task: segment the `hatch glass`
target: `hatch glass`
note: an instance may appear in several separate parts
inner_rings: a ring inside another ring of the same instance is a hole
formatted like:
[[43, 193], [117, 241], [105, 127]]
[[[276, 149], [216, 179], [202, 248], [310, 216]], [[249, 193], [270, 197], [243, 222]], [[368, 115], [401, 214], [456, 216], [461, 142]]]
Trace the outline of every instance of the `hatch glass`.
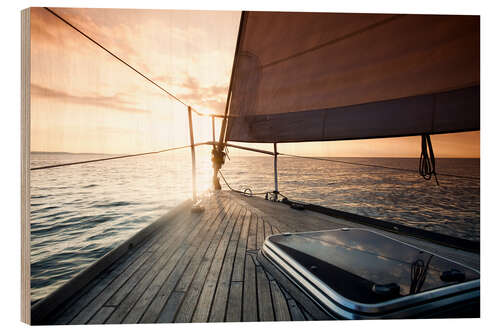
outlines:
[[267, 241], [281, 250], [287, 256], [299, 264], [308, 272], [337, 293], [353, 301], [368, 304], [373, 304], [430, 290], [479, 278], [478, 272], [451, 261], [382, 235], [365, 229], [339, 229], [337, 230], [291, 234], [286, 234], [270, 236]]

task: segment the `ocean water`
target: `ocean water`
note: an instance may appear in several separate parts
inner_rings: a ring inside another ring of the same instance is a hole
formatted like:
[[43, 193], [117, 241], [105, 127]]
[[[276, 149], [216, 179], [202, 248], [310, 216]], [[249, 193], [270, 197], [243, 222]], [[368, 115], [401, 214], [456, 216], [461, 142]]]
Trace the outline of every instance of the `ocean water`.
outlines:
[[[31, 171], [31, 272], [32, 302], [44, 297], [133, 234], [191, 196], [191, 159], [189, 150], [42, 170]], [[439, 176], [440, 187], [433, 181], [424, 181], [417, 173], [418, 159], [390, 158], [334, 158], [343, 161], [387, 166], [415, 170], [408, 172], [280, 156], [278, 164], [279, 190], [290, 199], [303, 201], [472, 240], [480, 240], [480, 180]], [[273, 158], [266, 156], [233, 157], [223, 166], [223, 173], [232, 187], [238, 189], [250, 187], [253, 192], [274, 190]], [[437, 159], [437, 172], [479, 178], [479, 159]], [[43, 153], [31, 153], [32, 167], [105, 157], [110, 155]], [[209, 189], [212, 172], [208, 148], [199, 148], [197, 158], [198, 191]]]

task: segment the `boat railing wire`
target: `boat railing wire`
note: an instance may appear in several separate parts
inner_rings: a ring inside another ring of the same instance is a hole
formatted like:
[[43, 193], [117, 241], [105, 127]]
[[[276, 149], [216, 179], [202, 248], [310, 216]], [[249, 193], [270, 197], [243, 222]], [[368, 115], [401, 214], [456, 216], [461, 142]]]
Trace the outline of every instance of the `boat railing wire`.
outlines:
[[[359, 166], [377, 169], [382, 169], [401, 172], [409, 173], [418, 174], [418, 170], [403, 168], [393, 167], [381, 165], [364, 163], [328, 158], [321, 157], [305, 156], [283, 153], [277, 153], [277, 155], [288, 156], [286, 157], [305, 159], [316, 160], [333, 163]], [[235, 185], [231, 186], [227, 179], [219, 169], [219, 174], [223, 180], [226, 185], [231, 191], [247, 195], [251, 192], [251, 195], [262, 195], [272, 193], [273, 191], [256, 192], [252, 192], [250, 186], [246, 185], [240, 190], [235, 189]], [[463, 175], [459, 175], [447, 173], [436, 173], [437, 175], [445, 177], [449, 177], [472, 180], [479, 181], [480, 177], [471, 176]], [[235, 145], [227, 145], [233, 148], [240, 149], [246, 148]], [[263, 151], [261, 152], [269, 155], [273, 154], [270, 152], [265, 152]], [[261, 151], [251, 150], [254, 151], [259, 152]]]
[[[31, 171], [47, 169], [62, 167], [81, 164], [85, 164], [105, 161], [142, 156], [162, 153], [172, 151], [183, 149], [192, 147], [190, 144], [185, 146], [175, 147], [161, 150], [142, 153], [123, 155], [116, 156], [96, 159], [87, 160], [71, 162], [58, 164], [49, 165], [34, 167], [30, 168]], [[198, 143], [193, 146], [197, 146], [209, 144], [206, 142]]]
[[[353, 165], [360, 166], [398, 171], [404, 172], [415, 173], [417, 170], [402, 168], [371, 164], [363, 163], [334, 159], [318, 157], [304, 156], [283, 153], [279, 153], [279, 155], [287, 156], [297, 158], [316, 160], [324, 161], [333, 163], [337, 163]], [[437, 175], [446, 177], [450, 177], [466, 179], [475, 180], [480, 180], [480, 177], [470, 176], [464, 175], [460, 175], [445, 173], [436, 173]]]
[[[191, 110], [198, 115], [211, 117], [224, 118], [224, 115], [208, 114], [200, 112], [179, 98], [133, 66], [114, 53], [97, 41], [64, 18], [49, 8], [45, 7], [46, 10], [79, 33], [120, 62], [145, 79], [166, 94]], [[98, 162], [110, 160], [156, 154], [191, 147], [192, 145], [177, 147], [156, 151], [134, 154], [124, 155], [105, 158], [82, 161], [36, 167], [30, 168], [31, 171], [81, 164]], [[306, 159], [319, 160], [334, 163], [340, 163], [361, 166], [393, 170], [397, 171], [414, 173], [415, 170], [393, 167], [346, 161], [335, 159], [316, 157], [303, 156], [283, 153], [276, 153], [279, 155]], [[481, 179], [478, 177], [445, 173], [434, 173], [440, 176], [475, 180]], [[193, 145], [196, 146], [208, 144], [212, 144], [215, 142], [201, 142]], [[226, 183], [229, 188], [234, 191], [221, 173], [219, 173]], [[246, 148], [233, 145], [231, 146], [238, 149], [244, 149]], [[235, 190], [238, 192], [245, 192], [243, 191]]]
[[221, 118], [225, 117], [222, 115], [204, 113], [197, 110], [179, 98], [174, 94], [166, 89], [146, 75], [136, 68], [124, 60], [116, 54], [94, 39], [61, 16], [48, 7], [44, 7], [47, 11], [56, 17], [64, 23], [82, 35], [90, 41], [109, 54], [117, 60], [142, 77], [149, 82], [175, 100], [180, 103], [187, 107], [190, 107], [192, 111], [200, 116], [210, 116]]
[[[187, 107], [187, 111], [189, 107], [196, 115], [204, 117], [221, 118], [225, 117], [223, 115], [203, 113], [197, 110], [160, 85], [135, 67], [110, 50], [67, 20], [48, 7], [45, 7], [46, 10], [67, 25], [79, 33], [120, 62], [139, 75], [173, 99]], [[161, 150], [141, 153], [116, 156], [96, 159], [72, 162], [41, 166], [33, 167], [29, 169], [32, 171], [55, 168], [81, 164], [85, 164], [119, 159], [135, 157], [162, 153], [187, 148], [194, 146], [206, 145], [208, 142], [195, 143], [197, 144], [170, 148]]]

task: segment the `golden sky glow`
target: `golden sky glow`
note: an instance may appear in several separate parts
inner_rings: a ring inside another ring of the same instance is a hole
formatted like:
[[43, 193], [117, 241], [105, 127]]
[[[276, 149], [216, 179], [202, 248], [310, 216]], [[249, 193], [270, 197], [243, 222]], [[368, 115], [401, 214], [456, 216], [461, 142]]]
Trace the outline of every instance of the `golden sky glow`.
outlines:
[[[31, 15], [32, 60], [31, 77], [31, 151], [53, 151], [109, 153], [127, 153], [144, 152], [189, 144], [186, 107], [171, 98], [44, 9], [33, 7]], [[223, 114], [232, 65], [240, 12], [96, 9], [73, 9], [55, 8], [56, 12], [184, 101], [202, 112]], [[280, 150], [289, 153], [314, 156], [391, 156], [418, 157], [420, 152], [420, 137], [334, 142], [287, 144], [280, 145]], [[432, 136], [437, 157], [479, 157], [479, 132]], [[210, 120], [194, 116], [196, 141], [211, 140]], [[253, 145], [269, 149], [271, 145]]]
[[[173, 99], [44, 9], [33, 7], [31, 17], [32, 48], [31, 105], [31, 151], [46, 151], [118, 153], [142, 152], [189, 144], [186, 107]], [[236, 12], [166, 11], [101, 9], [53, 9], [60, 15], [180, 98], [201, 112], [214, 113], [223, 113], [229, 80], [240, 13]], [[194, 116], [195, 132], [197, 141], [211, 139], [210, 120]]]

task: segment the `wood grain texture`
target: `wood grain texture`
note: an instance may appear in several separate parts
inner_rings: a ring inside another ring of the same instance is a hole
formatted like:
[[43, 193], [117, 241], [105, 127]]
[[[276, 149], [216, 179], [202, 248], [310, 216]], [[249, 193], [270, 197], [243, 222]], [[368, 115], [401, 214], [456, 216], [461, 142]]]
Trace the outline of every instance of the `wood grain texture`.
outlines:
[[214, 255], [222, 237], [228, 228], [231, 215], [234, 205], [230, 204], [229, 209], [215, 235], [203, 258], [199, 268], [187, 292], [185, 299], [178, 312], [176, 317], [175, 322], [190, 322], [196, 307], [208, 273], [209, 272]]
[[258, 265], [256, 268], [257, 290], [257, 294], [259, 314], [259, 321], [274, 321], [274, 315], [273, 304], [271, 296], [269, 281], [267, 278], [262, 266]]
[[476, 269], [480, 268], [479, 254], [456, 249], [429, 242], [413, 237], [391, 232], [377, 228], [347, 220], [340, 217], [334, 217], [312, 211], [306, 210], [301, 211], [292, 209], [288, 206], [278, 202], [274, 202], [255, 197], [246, 197], [233, 193], [226, 193], [226, 195], [242, 205], [249, 208], [253, 213], [263, 217], [266, 222], [271, 224], [272, 228], [279, 229], [280, 232], [293, 232], [314, 231], [343, 228], [343, 227], [354, 228], [363, 228], [377, 232], [423, 249], [440, 255], [461, 263]]
[[232, 277], [232, 281], [243, 281], [244, 277], [245, 257], [246, 254], [249, 229], [251, 218], [251, 214], [249, 210], [245, 210], [245, 214], [241, 232], [236, 253], [233, 269]]
[[211, 223], [219, 213], [218, 211], [210, 210], [207, 214], [199, 217], [200, 221], [194, 229], [190, 237], [184, 240], [182, 247], [186, 247], [186, 251], [178, 259], [170, 260], [170, 264], [159, 267], [160, 271], [151, 283], [146, 282], [147, 288], [125, 318], [122, 323], [137, 323], [141, 318], [152, 301], [156, 302], [150, 309], [147, 314], [151, 316], [156, 317], [167, 301], [184, 271], [190, 262], [198, 248], [199, 244], [202, 244], [209, 234]]
[[[219, 192], [203, 200], [204, 212], [195, 215], [186, 209], [178, 214], [108, 267], [51, 314], [49, 323], [58, 324], [134, 323], [175, 322], [187, 322], [325, 320], [332, 319], [258, 251], [266, 237], [281, 232], [334, 229], [341, 227], [357, 227], [352, 222], [308, 211], [296, 211], [282, 204], [225, 192]], [[454, 256], [474, 262], [475, 257], [471, 254], [458, 253]], [[449, 250], [437, 246], [436, 249], [445, 253]], [[392, 236], [403, 240], [400, 235]], [[409, 240], [416, 243], [420, 240]]]
[[157, 276], [158, 282], [149, 286], [147, 292], [144, 293], [124, 322], [129, 323], [135, 323], [139, 321], [144, 314], [142, 322], [155, 322], [170, 296], [187, 269], [188, 265], [193, 264], [197, 266], [198, 262], [196, 257], [192, 257], [206, 249], [206, 242], [210, 240], [218, 221], [217, 218], [222, 211], [218, 209], [208, 212], [201, 220], [199, 224], [202, 227], [196, 236], [186, 241], [185, 245], [189, 247], [182, 257], [169, 272], [162, 275]]
[[[146, 269], [145, 267], [150, 267], [156, 258], [158, 252], [163, 253], [163, 250], [168, 249], [171, 241], [173, 239], [184, 236], [190, 225], [188, 219], [185, 220], [181, 219], [179, 228], [171, 233], [167, 231], [165, 233], [165, 237], [160, 241], [155, 242], [152, 247], [129, 266], [122, 272], [98, 295], [70, 322], [73, 324], [83, 324], [87, 322], [93, 314], [101, 307], [105, 305], [108, 301], [112, 297], [120, 290], [122, 291], [116, 296], [116, 300], [122, 299], [123, 296], [132, 289], [132, 288], [145, 273]], [[108, 305], [112, 305], [117, 303], [111, 301]], [[186, 220], [189, 223], [181, 223]], [[141, 266], [144, 269], [140, 270]]]
[[210, 315], [209, 321], [214, 322], [223, 322], [225, 317], [231, 279], [235, 255], [237, 248], [242, 226], [242, 222], [245, 216], [243, 207], [240, 212], [229, 243], [220, 273], [216, 291], [214, 297]]
[[254, 262], [250, 254], [246, 254], [245, 269], [244, 286], [243, 295], [243, 321], [247, 322], [252, 321], [258, 321], [257, 295], [256, 272]]
[[212, 264], [201, 293], [200, 298], [192, 319], [193, 322], [207, 322], [209, 318], [211, 305], [214, 297], [219, 277], [222, 267], [224, 258], [229, 245], [234, 226], [237, 220], [238, 214], [242, 207], [235, 207], [233, 214], [230, 219], [228, 227], [221, 240], [214, 257]]
[[31, 197], [30, 192], [30, 161], [31, 141], [30, 137], [31, 117], [31, 94], [30, 90], [31, 78], [31, 9], [28, 8], [21, 11], [21, 117], [20, 121], [21, 125], [21, 321], [28, 324], [31, 324], [31, 295], [30, 280], [31, 274], [30, 265], [31, 259], [30, 248], [31, 250], [30, 242], [31, 228], [30, 219], [31, 205], [30, 201]]
[[273, 305], [275, 316], [276, 321], [291, 321], [290, 313], [287, 302], [282, 292], [279, 287], [277, 282], [274, 280], [270, 282], [271, 291], [272, 295]]
[[230, 287], [230, 289], [227, 306], [227, 311], [225, 321], [230, 322], [240, 322], [242, 318], [242, 308], [243, 286], [243, 281], [232, 281]]

